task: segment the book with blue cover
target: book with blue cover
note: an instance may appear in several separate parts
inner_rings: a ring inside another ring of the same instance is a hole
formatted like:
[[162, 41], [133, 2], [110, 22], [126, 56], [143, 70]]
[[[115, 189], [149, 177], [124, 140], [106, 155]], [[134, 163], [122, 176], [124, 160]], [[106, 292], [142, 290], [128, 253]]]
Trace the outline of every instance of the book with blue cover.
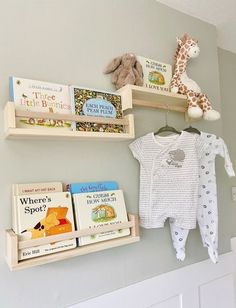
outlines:
[[75, 183], [67, 184], [66, 186], [66, 190], [70, 192], [72, 195], [76, 193], [94, 192], [98, 191], [115, 190], [119, 188], [117, 182], [113, 181], [103, 181], [99, 182], [91, 182], [79, 183]]

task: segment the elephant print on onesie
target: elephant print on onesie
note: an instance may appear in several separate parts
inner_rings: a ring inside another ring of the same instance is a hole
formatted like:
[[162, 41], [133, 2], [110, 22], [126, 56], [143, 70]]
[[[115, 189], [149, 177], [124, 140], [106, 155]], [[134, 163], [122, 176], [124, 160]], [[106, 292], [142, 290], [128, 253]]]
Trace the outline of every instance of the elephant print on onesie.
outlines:
[[177, 168], [181, 168], [183, 164], [185, 158], [185, 154], [183, 150], [179, 149], [175, 150], [173, 150], [168, 153], [169, 155], [168, 159], [166, 161], [167, 164], [171, 166], [171, 165]]

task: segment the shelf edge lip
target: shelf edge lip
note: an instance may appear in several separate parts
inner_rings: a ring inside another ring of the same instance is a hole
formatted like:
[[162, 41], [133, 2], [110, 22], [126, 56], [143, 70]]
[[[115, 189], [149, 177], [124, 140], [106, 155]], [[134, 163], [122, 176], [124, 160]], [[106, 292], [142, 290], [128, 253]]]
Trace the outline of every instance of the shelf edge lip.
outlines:
[[93, 139], [97, 139], [97, 140], [101, 139], [108, 140], [127, 140], [135, 138], [134, 134], [130, 133], [111, 133], [89, 132], [81, 132], [83, 133], [70, 131], [61, 133], [59, 131], [58, 133], [46, 132], [43, 133], [38, 130], [30, 131], [28, 129], [20, 128], [9, 128], [4, 134], [4, 138], [9, 140], [12, 139], [34, 138], [37, 139], [37, 138], [54, 139], [66, 138], [71, 139], [79, 139], [83, 140], [88, 139], [88, 140]]
[[[79, 256], [101, 251], [126, 245], [135, 243], [140, 241], [140, 236], [132, 236], [131, 235], [121, 238], [117, 238], [110, 240], [101, 242], [94, 244], [93, 245], [98, 245], [94, 250], [90, 252], [90, 247], [92, 247], [92, 244], [67, 250], [53, 254], [46, 255], [26, 260], [24, 260], [20, 261], [17, 265], [10, 266], [8, 263], [8, 265], [11, 271], [16, 271], [25, 269], [45, 264], [53, 263], [59, 261], [65, 260]], [[101, 245], [102, 247], [105, 243], [109, 244], [109, 241], [115, 241], [110, 246], [108, 245], [107, 246], [100, 249], [99, 245]], [[71, 251], [72, 253], [73, 254], [66, 256], [68, 255], [64, 256], [64, 254], [70, 254]], [[82, 247], [83, 249], [82, 253], [78, 252], [80, 251]]]
[[127, 89], [129, 89], [135, 92], [135, 91], [139, 92], [148, 93], [156, 95], [161, 95], [174, 98], [179, 99], [187, 100], [187, 96], [183, 94], [175, 93], [166, 91], [162, 91], [154, 89], [150, 89], [146, 87], [144, 87], [133, 85], [125, 85], [125, 86], [119, 89], [118, 92]]

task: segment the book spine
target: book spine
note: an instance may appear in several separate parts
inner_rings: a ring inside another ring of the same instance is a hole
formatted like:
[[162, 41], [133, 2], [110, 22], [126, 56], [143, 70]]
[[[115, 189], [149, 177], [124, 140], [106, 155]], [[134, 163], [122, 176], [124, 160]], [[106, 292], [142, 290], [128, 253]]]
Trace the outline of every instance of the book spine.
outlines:
[[[71, 113], [74, 114], [75, 114], [75, 106], [74, 91], [74, 86], [69, 86], [69, 93], [70, 101]], [[76, 122], [74, 121], [72, 122], [71, 123], [71, 129], [72, 131], [76, 131]]]
[[15, 77], [10, 76], [9, 79], [9, 97], [10, 101], [14, 102], [15, 101], [14, 98], [14, 86], [13, 84], [14, 80], [13, 78]]
[[112, 190], [116, 190], [119, 188], [117, 182], [113, 181], [106, 181], [104, 182], [96, 182], [78, 183], [72, 183], [67, 185], [67, 190], [68, 188], [71, 193], [71, 194], [80, 193], [84, 193], [100, 191]]

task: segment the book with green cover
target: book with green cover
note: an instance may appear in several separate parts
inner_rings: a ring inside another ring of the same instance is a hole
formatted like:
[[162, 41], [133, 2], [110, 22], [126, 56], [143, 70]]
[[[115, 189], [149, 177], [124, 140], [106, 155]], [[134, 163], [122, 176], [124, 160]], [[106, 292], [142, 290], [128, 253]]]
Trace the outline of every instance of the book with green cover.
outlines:
[[[122, 100], [121, 96], [117, 93], [103, 91], [75, 86], [70, 86], [71, 106], [74, 114], [79, 115], [91, 116], [96, 117], [100, 117], [121, 119], [123, 117], [122, 106]], [[122, 125], [108, 124], [99, 124], [87, 122], [84, 123], [78, 122], [73, 125], [74, 130], [80, 131], [99, 132], [118, 133], [122, 133], [126, 131]]]

